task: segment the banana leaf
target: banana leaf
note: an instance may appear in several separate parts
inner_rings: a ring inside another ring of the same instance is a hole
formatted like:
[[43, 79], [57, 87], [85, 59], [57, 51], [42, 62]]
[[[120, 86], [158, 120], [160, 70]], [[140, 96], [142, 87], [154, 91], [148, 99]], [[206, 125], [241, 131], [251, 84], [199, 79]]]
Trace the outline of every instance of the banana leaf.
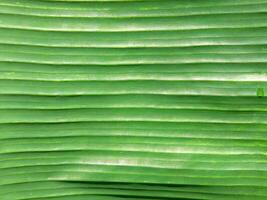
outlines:
[[192, 200], [267, 200], [267, 99], [265, 95], [267, 91], [267, 0], [86, 0], [0, 0], [0, 200]]

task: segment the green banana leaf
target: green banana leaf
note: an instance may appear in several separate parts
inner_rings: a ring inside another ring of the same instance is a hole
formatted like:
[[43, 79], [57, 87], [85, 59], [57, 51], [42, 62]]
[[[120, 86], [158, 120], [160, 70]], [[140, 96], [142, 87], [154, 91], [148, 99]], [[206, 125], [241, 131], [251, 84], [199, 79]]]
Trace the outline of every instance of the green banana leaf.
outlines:
[[267, 200], [267, 99], [264, 95], [267, 91], [267, 0], [77, 0], [0, 0], [0, 200], [192, 200]]

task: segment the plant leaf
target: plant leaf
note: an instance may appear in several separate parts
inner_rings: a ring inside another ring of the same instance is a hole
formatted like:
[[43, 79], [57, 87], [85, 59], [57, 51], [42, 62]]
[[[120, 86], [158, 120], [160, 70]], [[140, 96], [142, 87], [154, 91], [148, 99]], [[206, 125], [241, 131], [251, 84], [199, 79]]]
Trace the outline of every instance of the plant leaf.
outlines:
[[179, 199], [196, 200], [267, 200], [267, 100], [265, 96], [267, 85], [267, 0], [226, 0], [222, 1], [200, 0], [40, 0], [0, 0], [0, 187], [0, 200], [125, 200]]

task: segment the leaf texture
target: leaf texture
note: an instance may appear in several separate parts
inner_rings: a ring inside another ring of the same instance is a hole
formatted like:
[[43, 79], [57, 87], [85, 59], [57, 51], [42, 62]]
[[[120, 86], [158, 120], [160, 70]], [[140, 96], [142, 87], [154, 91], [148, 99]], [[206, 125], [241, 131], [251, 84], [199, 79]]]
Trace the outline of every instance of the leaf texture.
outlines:
[[267, 0], [227, 0], [221, 1], [203, 0], [0, 0], [0, 196], [2, 200], [167, 200], [267, 200], [267, 100], [265, 96], [267, 85]]

